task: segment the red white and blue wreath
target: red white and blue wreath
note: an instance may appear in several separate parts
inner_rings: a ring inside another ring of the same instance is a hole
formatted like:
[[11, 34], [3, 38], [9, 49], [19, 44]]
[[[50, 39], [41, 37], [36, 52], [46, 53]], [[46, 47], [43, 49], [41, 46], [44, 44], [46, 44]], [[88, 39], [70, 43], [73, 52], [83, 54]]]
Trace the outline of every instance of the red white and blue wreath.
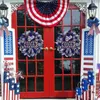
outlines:
[[41, 49], [42, 51], [43, 46], [43, 42], [42, 37], [38, 32], [32, 31], [25, 31], [27, 32], [23, 33], [19, 39], [18, 43], [19, 47], [19, 49], [21, 52], [22, 53], [26, 56], [30, 57], [34, 57], [35, 56], [39, 53], [40, 53]]
[[79, 55], [80, 53], [80, 41], [79, 36], [76, 32], [72, 31], [67, 31], [69, 32], [59, 33], [59, 35], [56, 41], [57, 49], [59, 52], [60, 54], [61, 52], [62, 56], [70, 57], [75, 55], [75, 54]]

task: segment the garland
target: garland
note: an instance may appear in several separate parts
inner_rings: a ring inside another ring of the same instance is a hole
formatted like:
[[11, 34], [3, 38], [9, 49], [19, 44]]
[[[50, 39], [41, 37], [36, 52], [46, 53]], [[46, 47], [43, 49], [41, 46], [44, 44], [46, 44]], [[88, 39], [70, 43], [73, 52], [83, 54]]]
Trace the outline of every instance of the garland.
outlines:
[[72, 31], [67, 31], [69, 32], [60, 33], [56, 41], [57, 49], [59, 52], [60, 54], [61, 52], [62, 56], [70, 57], [75, 55], [75, 54], [79, 55], [80, 53], [80, 41], [78, 33], [77, 35], [76, 32]]
[[24, 54], [24, 56], [33, 57], [37, 55], [39, 52], [40, 54], [41, 49], [42, 51], [43, 43], [42, 37], [38, 32], [32, 31], [34, 32], [29, 31], [25, 31], [27, 32], [23, 33], [19, 39], [18, 43], [19, 47], [19, 50], [22, 51], [20, 52]]

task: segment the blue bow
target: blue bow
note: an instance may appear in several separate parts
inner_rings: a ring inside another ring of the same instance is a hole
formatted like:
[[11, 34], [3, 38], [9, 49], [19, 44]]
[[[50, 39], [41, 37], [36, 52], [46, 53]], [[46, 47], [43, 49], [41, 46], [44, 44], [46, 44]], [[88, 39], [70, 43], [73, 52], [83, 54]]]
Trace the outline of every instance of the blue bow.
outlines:
[[94, 19], [89, 18], [87, 22], [87, 23], [90, 28], [88, 35], [89, 34], [93, 34], [94, 32], [94, 28], [97, 34], [100, 33], [100, 31], [98, 27], [100, 23], [99, 19], [98, 18], [94, 18]]

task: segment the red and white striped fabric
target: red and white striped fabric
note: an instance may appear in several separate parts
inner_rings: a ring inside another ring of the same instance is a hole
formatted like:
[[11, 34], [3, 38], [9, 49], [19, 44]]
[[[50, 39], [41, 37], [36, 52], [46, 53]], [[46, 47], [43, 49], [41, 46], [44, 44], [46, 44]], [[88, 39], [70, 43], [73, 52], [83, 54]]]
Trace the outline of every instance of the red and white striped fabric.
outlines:
[[86, 76], [87, 76], [87, 72], [90, 70], [93, 70], [93, 57], [84, 57], [83, 60], [83, 75]]
[[41, 25], [48, 27], [50, 27], [54, 26], [63, 18], [67, 11], [68, 10], [69, 0], [24, 0], [26, 7], [27, 10], [30, 17], [35, 21]]
[[3, 100], [10, 100], [9, 97], [10, 92], [9, 89], [9, 73], [5, 71], [4, 72], [4, 76], [3, 83], [4, 81], [3, 86]]

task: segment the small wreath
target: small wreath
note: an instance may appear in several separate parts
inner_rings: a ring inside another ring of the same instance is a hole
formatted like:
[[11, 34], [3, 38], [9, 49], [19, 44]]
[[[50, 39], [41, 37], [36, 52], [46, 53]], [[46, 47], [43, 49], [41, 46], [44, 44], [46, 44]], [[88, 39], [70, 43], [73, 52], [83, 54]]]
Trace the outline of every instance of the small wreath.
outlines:
[[41, 49], [42, 51], [43, 46], [43, 42], [42, 37], [38, 32], [32, 31], [25, 31], [27, 32], [23, 33], [19, 39], [18, 43], [19, 47], [19, 49], [21, 52], [22, 53], [26, 56], [30, 57], [34, 57], [35, 56], [39, 53], [40, 53]]
[[60, 54], [61, 52], [62, 56], [70, 57], [75, 55], [75, 54], [79, 55], [80, 53], [80, 41], [79, 36], [76, 32], [72, 31], [67, 31], [69, 32], [59, 33], [59, 35], [56, 41], [57, 49], [59, 52]]

